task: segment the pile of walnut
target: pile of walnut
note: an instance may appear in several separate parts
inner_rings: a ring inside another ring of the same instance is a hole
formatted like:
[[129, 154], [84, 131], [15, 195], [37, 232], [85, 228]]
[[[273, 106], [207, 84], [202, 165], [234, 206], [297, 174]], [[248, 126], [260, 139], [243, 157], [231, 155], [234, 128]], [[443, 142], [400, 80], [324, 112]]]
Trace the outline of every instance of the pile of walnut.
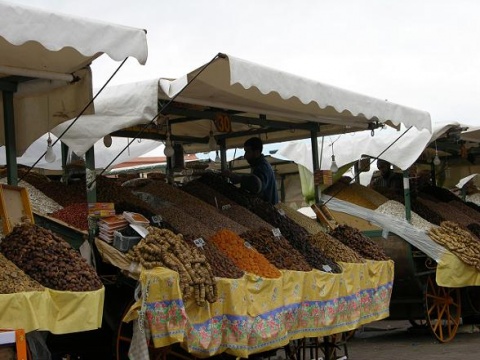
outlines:
[[45, 288], [36, 281], [31, 278], [15, 265], [1, 254], [0, 255], [0, 267], [3, 269], [0, 272], [0, 294], [8, 294], [24, 292], [37, 291], [43, 291]]
[[14, 227], [12, 232], [5, 237], [0, 244], [0, 251], [11, 261], [28, 275], [42, 285], [51, 289], [66, 291], [91, 291], [100, 289], [103, 285], [95, 271], [81, 256], [79, 252], [74, 249], [64, 240], [50, 231], [34, 224], [25, 223]]
[[184, 240], [182, 235], [176, 235], [169, 230], [152, 227], [147, 228], [149, 233], [142, 241], [131, 249], [127, 254], [127, 258], [132, 261], [140, 263], [144, 268], [149, 269], [155, 267], [167, 267], [179, 273], [180, 285], [184, 300], [194, 295], [195, 301], [198, 306], [204, 306], [207, 301], [211, 303], [215, 302], [218, 296], [215, 278], [210, 265], [207, 261], [205, 256], [196, 250], [189, 247]]
[[467, 231], [462, 229], [458, 224], [450, 221], [442, 221], [439, 228], [432, 228], [428, 231], [428, 235], [435, 241], [449, 250], [467, 264], [476, 267], [476, 269], [480, 271], [480, 242]]

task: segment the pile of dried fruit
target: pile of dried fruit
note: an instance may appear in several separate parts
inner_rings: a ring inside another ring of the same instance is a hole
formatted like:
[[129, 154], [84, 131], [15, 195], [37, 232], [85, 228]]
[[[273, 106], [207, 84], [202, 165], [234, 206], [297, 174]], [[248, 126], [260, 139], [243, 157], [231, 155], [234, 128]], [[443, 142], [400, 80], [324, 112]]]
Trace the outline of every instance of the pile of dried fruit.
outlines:
[[[217, 209], [199, 199], [164, 182], [160, 181], [155, 181], [143, 187], [142, 192], [150, 194], [161, 200], [160, 206], [154, 209], [162, 215], [161, 208], [169, 204], [174, 205], [185, 213], [198, 220], [204, 224], [208, 224], [208, 227], [216, 232], [224, 228], [227, 228], [239, 234], [248, 230], [247, 228], [227, 217], [219, 213]], [[175, 227], [177, 227], [168, 218], [167, 220]]]
[[279, 211], [279, 212], [283, 211], [286, 216], [302, 227], [306, 230], [311, 234], [315, 234], [319, 232], [323, 232], [324, 230], [321, 224], [315, 220], [310, 218], [303, 214], [293, 209], [289, 206], [283, 203], [279, 203], [275, 206]]
[[480, 271], [480, 242], [467, 231], [463, 229], [456, 223], [449, 221], [442, 222], [440, 227], [430, 229], [428, 233], [432, 239], [449, 250], [467, 264], [476, 267], [476, 269]]
[[187, 299], [194, 295], [196, 304], [203, 307], [207, 301], [211, 303], [217, 301], [217, 291], [216, 282], [210, 265], [204, 255], [199, 253], [198, 250], [190, 248], [186, 243], [181, 235], [176, 235], [172, 232], [166, 229], [161, 229], [154, 227], [147, 227], [149, 233], [145, 239], [131, 249], [127, 254], [127, 258], [132, 261], [141, 263], [143, 267], [149, 269], [155, 267], [167, 267], [179, 273], [180, 281], [180, 286], [184, 299]]
[[75, 203], [66, 206], [62, 209], [52, 213], [51, 216], [64, 222], [78, 229], [83, 230], [88, 230], [88, 203]]
[[317, 234], [311, 236], [311, 241], [327, 256], [333, 260], [337, 262], [354, 263], [360, 263], [365, 262], [363, 258], [355, 251], [330, 235], [322, 232], [318, 232]]
[[0, 265], [2, 269], [0, 273], [0, 294], [7, 294], [24, 292], [37, 291], [43, 291], [44, 287], [36, 281], [27, 275], [19, 268], [16, 265], [6, 258], [0, 253]]
[[221, 214], [244, 226], [249, 229], [273, 228], [271, 225], [250, 211], [208, 186], [198, 181], [191, 181], [182, 187], [181, 189], [215, 207], [221, 212]]
[[256, 250], [247, 242], [239, 236], [230, 230], [225, 229], [216, 233], [210, 240], [214, 242], [220, 250], [229, 256], [238, 267], [248, 272], [267, 278], [277, 278], [281, 276], [280, 270], [273, 265], [260, 253]]
[[206, 241], [205, 239], [189, 235], [183, 235], [184, 239], [189, 246], [197, 250], [200, 254], [204, 254], [212, 269], [214, 276], [219, 277], [234, 279], [240, 278], [244, 275], [244, 271], [243, 271], [235, 265], [231, 259], [218, 249], [216, 245], [210, 241]]
[[245, 192], [231, 184], [227, 183], [223, 177], [213, 174], [207, 174], [198, 179], [203, 183], [213, 188], [237, 203], [245, 207], [270, 224], [275, 228], [280, 229], [281, 235], [284, 236], [293, 247], [302, 254], [307, 261], [313, 268], [324, 271], [326, 264], [333, 272], [338, 273], [342, 271], [339, 265], [334, 262], [323, 254], [318, 249], [314, 249], [309, 241], [309, 233], [302, 227], [289, 218], [281, 214], [273, 205]]
[[306, 261], [304, 257], [295, 249], [291, 245], [283, 236], [275, 236], [272, 230], [268, 229], [261, 229], [257, 230], [251, 230], [239, 236], [252, 245], [257, 250], [266, 257], [267, 260], [279, 269], [302, 271], [309, 271], [313, 269]]
[[12, 232], [5, 237], [0, 244], [0, 251], [10, 260], [27, 274], [44, 286], [56, 290], [79, 291], [91, 291], [99, 289], [103, 286], [101, 281], [94, 269], [81, 257], [80, 253], [75, 250], [64, 240], [49, 230], [45, 229], [33, 224], [23, 224], [15, 226]]
[[332, 231], [331, 230], [330, 235], [339, 240], [344, 244], [349, 247], [355, 251], [361, 256], [366, 259], [380, 261], [389, 260], [390, 258], [385, 254], [384, 250], [372, 240], [367, 237], [361, 233], [358, 229], [353, 228], [347, 225], [340, 225]]

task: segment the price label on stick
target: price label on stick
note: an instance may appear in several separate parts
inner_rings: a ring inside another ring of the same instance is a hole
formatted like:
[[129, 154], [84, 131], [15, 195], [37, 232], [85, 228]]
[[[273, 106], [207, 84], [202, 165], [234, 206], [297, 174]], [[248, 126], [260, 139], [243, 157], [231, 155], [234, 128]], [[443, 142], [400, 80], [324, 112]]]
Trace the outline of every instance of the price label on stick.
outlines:
[[158, 225], [160, 225], [163, 220], [162, 216], [160, 215], [156, 215], [152, 216], [152, 222]]
[[229, 210], [231, 207], [231, 205], [229, 204], [225, 204], [227, 205], [223, 205], [222, 208], [223, 211]]
[[278, 209], [278, 212], [280, 215], [285, 217], [286, 215], [285, 211], [282, 209]]
[[193, 241], [196, 246], [200, 248], [204, 248], [202, 247], [206, 244], [204, 239], [202, 238], [198, 238]]
[[323, 265], [322, 267], [325, 272], [332, 272], [332, 268], [328, 265]]
[[252, 249], [253, 248], [251, 244], [249, 242], [245, 241], [244, 243], [245, 247], [249, 248], [247, 249]]
[[281, 235], [281, 230], [278, 228], [276, 228], [272, 230], [273, 235], [276, 237], [281, 237], [282, 233]]

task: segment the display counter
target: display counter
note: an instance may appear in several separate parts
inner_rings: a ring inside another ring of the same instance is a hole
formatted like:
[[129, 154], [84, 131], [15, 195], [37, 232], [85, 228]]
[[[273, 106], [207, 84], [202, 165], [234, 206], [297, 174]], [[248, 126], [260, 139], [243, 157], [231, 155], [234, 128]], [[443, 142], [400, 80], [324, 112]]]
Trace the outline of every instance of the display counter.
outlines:
[[287, 344], [291, 340], [307, 337], [325, 336], [355, 329], [364, 324], [383, 319], [389, 316], [389, 305], [393, 282], [393, 261], [368, 261], [363, 264], [341, 264], [344, 270], [342, 274], [331, 274], [315, 270], [308, 272], [284, 271], [279, 279], [268, 279], [248, 274], [239, 279], [217, 278], [218, 301], [203, 307], [197, 306], [194, 299], [183, 300], [180, 290], [178, 273], [165, 268], [157, 268], [141, 271], [140, 283], [143, 296], [131, 309], [123, 321], [139, 321], [140, 327], [147, 326], [155, 347], [163, 347], [179, 342], [190, 353], [199, 357], [207, 357], [224, 352], [245, 358], [250, 354], [278, 348]]

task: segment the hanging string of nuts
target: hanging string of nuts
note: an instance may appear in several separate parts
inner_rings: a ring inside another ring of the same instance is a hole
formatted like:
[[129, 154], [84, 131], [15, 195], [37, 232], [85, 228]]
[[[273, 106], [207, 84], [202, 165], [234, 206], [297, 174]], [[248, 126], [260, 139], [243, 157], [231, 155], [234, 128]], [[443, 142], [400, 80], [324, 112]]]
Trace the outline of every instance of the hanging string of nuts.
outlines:
[[480, 272], [480, 243], [474, 236], [454, 222], [444, 220], [438, 228], [433, 228], [429, 230], [428, 235], [436, 242], [445, 247], [467, 264], [476, 267]]
[[216, 282], [210, 265], [206, 259], [205, 255], [199, 253], [198, 250], [190, 248], [185, 242], [182, 235], [176, 235], [169, 230], [149, 226], [147, 229], [149, 234], [127, 253], [127, 258], [132, 261], [141, 263], [144, 268], [149, 269], [156, 267], [166, 267], [179, 273], [181, 290], [184, 300], [194, 296], [195, 301], [198, 306], [204, 306], [207, 301], [211, 303], [215, 302], [218, 296]]

